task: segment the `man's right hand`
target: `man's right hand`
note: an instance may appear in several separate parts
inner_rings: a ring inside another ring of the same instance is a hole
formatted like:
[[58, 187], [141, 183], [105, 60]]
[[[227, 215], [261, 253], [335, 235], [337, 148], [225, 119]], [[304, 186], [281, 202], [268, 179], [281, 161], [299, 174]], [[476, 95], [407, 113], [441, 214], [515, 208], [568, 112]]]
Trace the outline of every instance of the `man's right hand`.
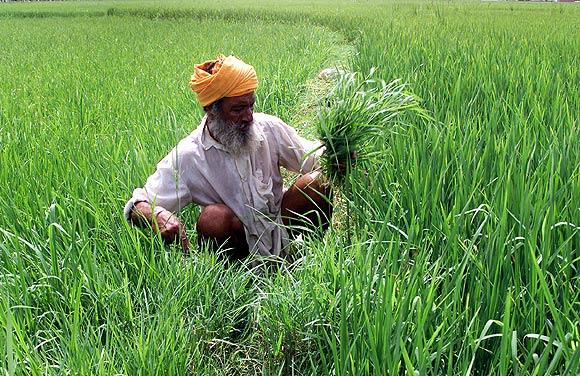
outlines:
[[189, 254], [189, 242], [187, 236], [185, 227], [174, 213], [164, 209], [159, 211], [154, 222], [153, 219], [153, 211], [149, 203], [145, 202], [138, 202], [135, 206], [131, 214], [134, 223], [142, 224], [144, 222], [152, 226], [155, 232], [160, 234], [164, 241], [168, 243], [180, 242], [181, 245], [185, 254]]
[[163, 210], [157, 214], [156, 221], [156, 226], [154, 226], [155, 231], [159, 233], [166, 242], [171, 243], [177, 242], [179, 241], [183, 248], [183, 251], [187, 254], [189, 251], [189, 242], [186, 233], [185, 227], [177, 217], [175, 214], [167, 210]]

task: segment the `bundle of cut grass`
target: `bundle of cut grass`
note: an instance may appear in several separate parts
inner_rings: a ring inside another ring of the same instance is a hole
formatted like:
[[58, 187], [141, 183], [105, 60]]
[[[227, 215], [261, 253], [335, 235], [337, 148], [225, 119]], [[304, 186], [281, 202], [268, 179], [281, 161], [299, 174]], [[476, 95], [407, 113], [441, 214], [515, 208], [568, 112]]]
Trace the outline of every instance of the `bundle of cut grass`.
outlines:
[[355, 165], [369, 160], [377, 156], [377, 152], [372, 149], [377, 141], [382, 139], [385, 134], [400, 125], [400, 115], [405, 112], [415, 112], [422, 117], [426, 116], [425, 112], [420, 106], [417, 97], [406, 91], [406, 85], [397, 80], [387, 83], [383, 80], [373, 78], [375, 71], [373, 67], [367, 76], [361, 76], [360, 73], [342, 72], [338, 74], [336, 84], [326, 97], [319, 103], [316, 128], [318, 137], [325, 147], [322, 162], [323, 171], [335, 186], [343, 186], [349, 173]]

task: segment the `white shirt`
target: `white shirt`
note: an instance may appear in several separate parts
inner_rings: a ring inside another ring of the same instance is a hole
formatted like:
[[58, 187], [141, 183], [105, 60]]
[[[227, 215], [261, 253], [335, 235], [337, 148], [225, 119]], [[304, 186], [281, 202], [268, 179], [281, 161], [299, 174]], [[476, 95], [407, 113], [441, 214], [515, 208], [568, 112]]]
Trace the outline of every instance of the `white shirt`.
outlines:
[[175, 213], [192, 202], [204, 206], [221, 203], [229, 207], [244, 225], [246, 237], [250, 250], [264, 256], [279, 256], [288, 243], [287, 234], [283, 227], [280, 213], [283, 194], [283, 179], [280, 172], [280, 166], [297, 173], [308, 173], [318, 167], [317, 160], [322, 151], [319, 142], [311, 142], [299, 136], [295, 130], [276, 117], [261, 113], [253, 114], [254, 124], [260, 143], [255, 153], [236, 156], [225, 150], [222, 145], [211, 137], [205, 126], [205, 116], [196, 130], [180, 141], [174, 149], [158, 163], [156, 172], [148, 178], [144, 187], [135, 189], [132, 197], [127, 203], [124, 210], [126, 218], [130, 220], [130, 212], [135, 202], [146, 201], [156, 207], [155, 214], [164, 208]]

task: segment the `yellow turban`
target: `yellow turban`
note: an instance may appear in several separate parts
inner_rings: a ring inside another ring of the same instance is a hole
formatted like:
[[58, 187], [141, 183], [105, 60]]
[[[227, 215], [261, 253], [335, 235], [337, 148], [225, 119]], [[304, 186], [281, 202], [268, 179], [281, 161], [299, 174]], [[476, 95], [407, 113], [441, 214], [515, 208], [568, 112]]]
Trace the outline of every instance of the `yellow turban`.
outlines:
[[200, 104], [204, 107], [224, 97], [232, 97], [244, 95], [253, 92], [257, 87], [258, 82], [256, 73], [253, 67], [247, 64], [233, 56], [229, 56], [219, 55], [216, 60], [207, 61], [201, 64], [195, 65], [195, 70], [190, 82], [191, 89], [197, 94], [197, 98]]

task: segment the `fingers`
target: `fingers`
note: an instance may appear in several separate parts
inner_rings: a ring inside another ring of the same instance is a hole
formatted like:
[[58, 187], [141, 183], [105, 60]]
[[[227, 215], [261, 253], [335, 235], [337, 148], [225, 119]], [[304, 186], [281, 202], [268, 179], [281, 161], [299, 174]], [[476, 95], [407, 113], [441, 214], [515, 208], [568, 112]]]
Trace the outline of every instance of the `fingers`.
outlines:
[[179, 241], [186, 256], [189, 252], [189, 241], [186, 232], [186, 228], [174, 214], [168, 211], [163, 211], [157, 214], [157, 227], [156, 229], [164, 240], [165, 242], [170, 243], [174, 243]]
[[157, 224], [160, 225], [159, 230], [160, 234], [164, 237], [171, 238], [175, 240], [181, 232], [181, 229], [183, 226], [179, 220], [172, 216], [162, 222]]

